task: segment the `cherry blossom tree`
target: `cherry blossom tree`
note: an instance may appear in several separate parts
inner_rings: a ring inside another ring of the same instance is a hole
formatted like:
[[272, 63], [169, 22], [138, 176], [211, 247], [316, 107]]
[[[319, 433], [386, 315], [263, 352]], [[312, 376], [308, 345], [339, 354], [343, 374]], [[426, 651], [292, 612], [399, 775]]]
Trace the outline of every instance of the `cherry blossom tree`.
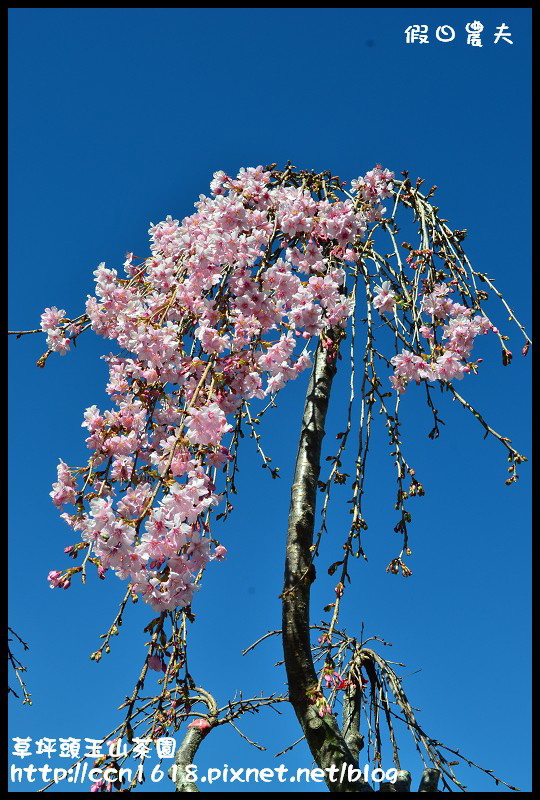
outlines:
[[[129, 605], [141, 601], [149, 606], [148, 648], [137, 682], [123, 705], [124, 719], [107, 738], [164, 737], [180, 731], [183, 737], [170, 774], [177, 791], [199, 791], [188, 770], [199, 748], [219, 725], [234, 725], [242, 715], [290, 702], [312, 755], [331, 792], [410, 791], [411, 775], [400, 762], [397, 722], [405, 724], [424, 762], [418, 792], [463, 789], [452, 766], [476, 763], [424, 732], [393, 665], [380, 654], [382, 640], [357, 630], [352, 637], [339, 624], [355, 559], [365, 559], [363, 494], [371, 447], [376, 447], [375, 414], [383, 416], [396, 476], [397, 551], [385, 570], [410, 577], [410, 500], [425, 490], [407, 456], [400, 429], [400, 403], [405, 392], [422, 396], [432, 417], [431, 439], [440, 434], [439, 395], [450, 397], [476, 418], [485, 435], [497, 439], [508, 462], [507, 485], [516, 481], [523, 457], [507, 437], [495, 431], [455, 384], [478, 379], [482, 359], [472, 357], [476, 337], [486, 335], [500, 345], [505, 367], [512, 361], [507, 335], [496, 328], [484, 311], [485, 301], [494, 294], [523, 337], [523, 356], [531, 340], [486, 272], [473, 268], [463, 248], [466, 230], [453, 230], [434, 204], [434, 191], [379, 166], [348, 184], [329, 173], [298, 170], [289, 163], [282, 171], [274, 165], [243, 169], [234, 177], [216, 171], [207, 196], [201, 196], [192, 215], [181, 221], [171, 218], [150, 227], [150, 255], [141, 259], [129, 252], [121, 273], [101, 263], [95, 271], [96, 290], [77, 317], [55, 307], [44, 309], [39, 330], [13, 332], [16, 336], [45, 333], [48, 348], [37, 364], [42, 368], [51, 354], [65, 355], [87, 330], [116, 343], [118, 351], [108, 355], [110, 409], [86, 408], [83, 421], [91, 454], [87, 464], [72, 467], [60, 460], [51, 496], [75, 539], [64, 551], [74, 564], [53, 569], [47, 577], [52, 588], [66, 589], [95, 569], [100, 579], [122, 580], [126, 593], [100, 646], [90, 657], [97, 663], [108, 653]], [[280, 475], [265, 450], [258, 424], [272, 409], [277, 394], [305, 371], [311, 371], [301, 424], [284, 550], [285, 560], [281, 629], [265, 633], [249, 650], [271, 635], [282, 638], [288, 693], [233, 698], [220, 707], [208, 687], [200, 687], [188, 667], [188, 633], [193, 621], [192, 606], [208, 565], [225, 560], [228, 542], [221, 542], [220, 521], [232, 514], [238, 452], [245, 433], [255, 441], [263, 466], [274, 479]], [[322, 566], [336, 579], [325, 622], [315, 623], [310, 614], [310, 596], [335, 485], [349, 486], [351, 522], [332, 564]], [[334, 376], [340, 370], [350, 370], [348, 411], [324, 475], [321, 454]], [[375, 787], [358, 769], [359, 752], [367, 746], [380, 767], [383, 738], [393, 752], [394, 778]], [[149, 670], [161, 673], [159, 694], [149, 697], [143, 693]], [[344, 455], [355, 439], [354, 475], [343, 472]], [[136, 788], [100, 780], [92, 791]], [[106, 760], [117, 769], [130, 754]]]

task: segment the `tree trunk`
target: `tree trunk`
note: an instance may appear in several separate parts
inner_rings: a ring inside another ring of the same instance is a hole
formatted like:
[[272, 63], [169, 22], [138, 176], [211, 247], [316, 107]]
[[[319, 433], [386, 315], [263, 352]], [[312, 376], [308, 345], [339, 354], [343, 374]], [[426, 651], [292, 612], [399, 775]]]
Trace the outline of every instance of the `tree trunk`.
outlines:
[[171, 767], [168, 774], [175, 784], [175, 792], [198, 792], [200, 791], [195, 782], [187, 780], [186, 771], [186, 767], [191, 764], [200, 745], [207, 732], [196, 728], [192, 728], [187, 731], [183, 740], [176, 752], [174, 765], [175, 769]]
[[[288, 524], [284, 585], [282, 597], [282, 622], [284, 657], [289, 689], [289, 697], [317, 765], [324, 770], [334, 767], [357, 768], [358, 745], [353, 747], [354, 755], [343, 736], [333, 715], [325, 713], [321, 716], [315, 703], [318, 681], [312, 658], [310, 634], [310, 588], [315, 576], [311, 547], [313, 542], [317, 487], [320, 470], [321, 447], [325, 431], [325, 421], [333, 378], [336, 372], [335, 359], [330, 360], [321, 342], [317, 348], [306, 398], [292, 490]], [[326, 782], [331, 792], [374, 791], [363, 779], [354, 782], [330, 780], [326, 771]], [[335, 342], [338, 334], [331, 333], [330, 337]]]

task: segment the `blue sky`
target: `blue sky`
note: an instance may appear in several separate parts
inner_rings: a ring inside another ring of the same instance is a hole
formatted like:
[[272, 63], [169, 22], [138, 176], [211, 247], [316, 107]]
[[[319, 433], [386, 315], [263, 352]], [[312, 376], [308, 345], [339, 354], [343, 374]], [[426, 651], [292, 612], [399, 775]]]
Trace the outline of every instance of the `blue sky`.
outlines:
[[[185, 217], [216, 171], [290, 160], [299, 167], [330, 170], [349, 181], [378, 163], [439, 185], [438, 201], [452, 227], [469, 229], [466, 249], [474, 265], [490, 274], [525, 324], [530, 316], [530, 101], [531, 9], [315, 9], [11, 8], [9, 46], [10, 90], [9, 328], [36, 328], [44, 306], [56, 305], [76, 316], [92, 286], [92, 272], [101, 261], [118, 268], [126, 251], [147, 255], [149, 222]], [[425, 730], [524, 790], [529, 790], [529, 611], [530, 465], [524, 465], [518, 485], [505, 487], [505, 455], [496, 441], [483, 441], [481, 427], [462, 410], [440, 403], [446, 427], [438, 442], [428, 441], [429, 417], [413, 388], [404, 399], [404, 419], [411, 457], [428, 493], [414, 507], [412, 577], [406, 581], [383, 572], [393, 552], [393, 482], [382, 436], [367, 486], [368, 564], [357, 564], [345, 622], [352, 633], [361, 627], [393, 643], [391, 659], [406, 663], [407, 687]], [[51, 357], [43, 371], [34, 366], [45, 345], [37, 336], [10, 341], [10, 623], [32, 646], [25, 658], [34, 704], [31, 709], [11, 700], [10, 736], [99, 738], [121, 720], [115, 709], [133, 685], [142, 660], [147, 609], [134, 606], [111, 653], [97, 666], [87, 658], [107, 629], [124, 589], [115, 578], [51, 592], [45, 574], [68, 563], [62, 552], [70, 536], [48, 496], [59, 456], [72, 465], [88, 458], [81, 423], [84, 408], [104, 402], [106, 341], [87, 336], [67, 358]], [[246, 694], [284, 689], [278, 641], [268, 641], [243, 659], [239, 652], [269, 629], [279, 628], [284, 535], [295, 446], [307, 376], [286, 388], [264, 429], [283, 480], [272, 482], [245, 441], [236, 511], [219, 532], [230, 553], [225, 563], [211, 567], [195, 606], [191, 667], [198, 680], [224, 702], [240, 687]], [[530, 455], [530, 361], [520, 357], [521, 341], [507, 322], [513, 365], [503, 369], [496, 341], [482, 342], [483, 372], [460, 387], [493, 426]], [[269, 749], [257, 752], [230, 730], [215, 731], [196, 755], [199, 766], [310, 766], [305, 744], [276, 760], [273, 756], [300, 736], [293, 713], [285, 708], [281, 717], [270, 711], [244, 721], [243, 730]], [[337, 381], [327, 440], [329, 448], [345, 405], [345, 381]], [[465, 767], [460, 776], [472, 791], [504, 790]], [[406, 44], [404, 30], [411, 24], [429, 25], [428, 44]], [[465, 25], [475, 19], [483, 22], [483, 48], [466, 45]], [[313, 603], [315, 619], [328, 599], [331, 583], [323, 578]], [[404, 742], [401, 760], [418, 777], [420, 764]], [[456, 29], [454, 42], [438, 42], [434, 30], [444, 24]], [[347, 523], [347, 508], [337, 507], [331, 518], [332, 531]], [[514, 44], [493, 41], [499, 24], [507, 23]], [[207, 791], [249, 791], [253, 785], [216, 784]], [[506, 316], [492, 299], [493, 319], [503, 329]], [[329, 540], [320, 566], [335, 560]], [[60, 787], [55, 791], [86, 791], [88, 786]], [[22, 783], [13, 792], [40, 788]], [[268, 783], [260, 791], [281, 789]]]

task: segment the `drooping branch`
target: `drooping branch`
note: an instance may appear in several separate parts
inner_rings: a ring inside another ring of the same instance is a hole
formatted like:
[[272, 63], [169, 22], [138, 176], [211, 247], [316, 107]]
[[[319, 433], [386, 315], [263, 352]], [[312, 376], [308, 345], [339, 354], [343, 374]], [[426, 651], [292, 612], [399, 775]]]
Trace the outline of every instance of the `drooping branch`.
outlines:
[[[14, 673], [23, 693], [23, 705], [25, 704], [32, 705], [31, 695], [28, 690], [24, 679], [22, 675], [27, 669], [13, 653], [9, 643], [15, 641], [8, 636], [8, 661]], [[25, 651], [29, 650], [29, 646], [12, 628], [8, 626], [8, 635], [10, 632], [22, 646]], [[20, 697], [12, 687], [8, 685], [8, 694], [12, 693], [16, 698]]]

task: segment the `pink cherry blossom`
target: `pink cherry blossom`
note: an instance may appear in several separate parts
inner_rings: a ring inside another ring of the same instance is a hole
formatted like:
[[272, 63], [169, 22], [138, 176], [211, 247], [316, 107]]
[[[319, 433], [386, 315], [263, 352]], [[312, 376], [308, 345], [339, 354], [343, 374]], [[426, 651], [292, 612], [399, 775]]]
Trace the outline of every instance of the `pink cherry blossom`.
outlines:
[[148, 657], [147, 662], [149, 669], [159, 672], [165, 672], [166, 668], [162, 658], [157, 655], [153, 655]]
[[227, 551], [225, 547], [221, 545], [217, 545], [214, 551], [214, 556], [216, 560], [222, 560], [226, 557]]
[[373, 306], [382, 314], [393, 311], [395, 304], [395, 292], [392, 290], [390, 281], [384, 281], [381, 286], [374, 286], [375, 290], [377, 293], [373, 301]]
[[65, 318], [66, 312], [64, 309], [57, 309], [55, 305], [50, 308], [46, 308], [41, 316], [41, 327], [44, 332], [48, 332], [57, 328], [61, 320]]

